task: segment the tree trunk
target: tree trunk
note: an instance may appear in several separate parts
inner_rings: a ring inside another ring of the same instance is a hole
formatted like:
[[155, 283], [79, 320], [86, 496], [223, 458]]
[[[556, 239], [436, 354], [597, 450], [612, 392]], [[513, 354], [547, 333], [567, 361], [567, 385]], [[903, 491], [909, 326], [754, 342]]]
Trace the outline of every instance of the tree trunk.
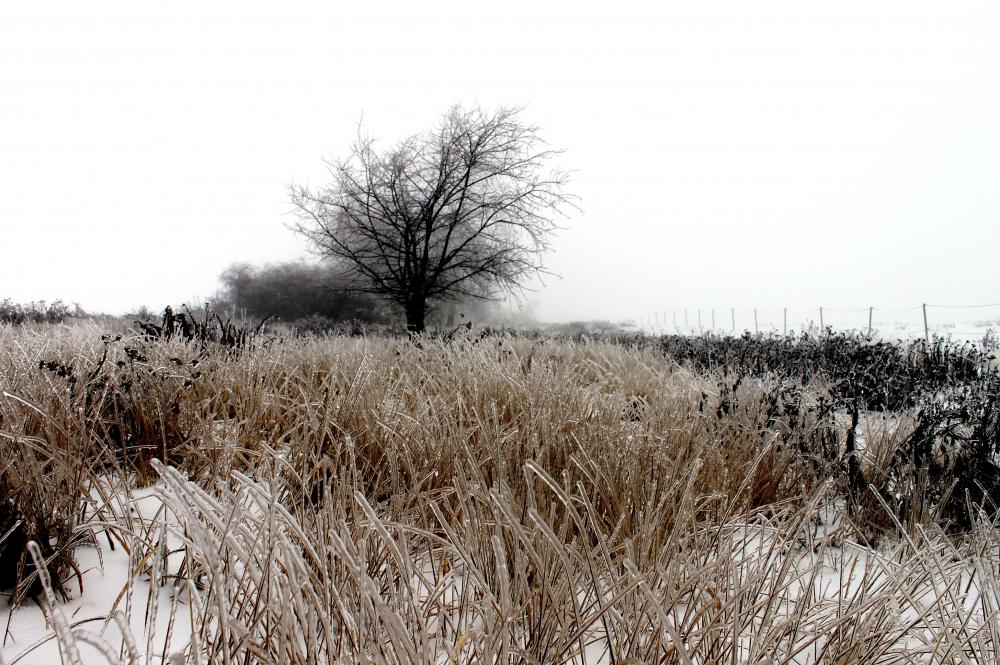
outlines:
[[425, 329], [425, 325], [426, 305], [424, 301], [410, 302], [406, 307], [407, 331], [415, 334], [423, 333]]

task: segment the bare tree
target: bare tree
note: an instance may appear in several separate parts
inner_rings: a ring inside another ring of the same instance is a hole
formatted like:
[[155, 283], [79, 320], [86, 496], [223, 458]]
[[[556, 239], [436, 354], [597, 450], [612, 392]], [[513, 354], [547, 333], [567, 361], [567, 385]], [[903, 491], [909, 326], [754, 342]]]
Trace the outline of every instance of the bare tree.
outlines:
[[545, 272], [541, 260], [558, 226], [553, 220], [573, 198], [564, 192], [568, 173], [546, 169], [548, 163], [557, 153], [539, 137], [538, 128], [521, 122], [521, 108], [501, 108], [492, 113], [455, 106], [446, 113], [436, 129], [407, 138], [388, 150], [377, 152], [373, 139], [359, 135], [347, 159], [328, 163], [333, 182], [318, 190], [293, 185], [291, 195], [300, 217], [294, 228], [308, 239], [318, 253], [344, 266], [351, 290], [379, 294], [403, 307], [409, 331], [423, 332], [429, 302], [495, 298], [503, 294], [520, 292], [528, 277]]

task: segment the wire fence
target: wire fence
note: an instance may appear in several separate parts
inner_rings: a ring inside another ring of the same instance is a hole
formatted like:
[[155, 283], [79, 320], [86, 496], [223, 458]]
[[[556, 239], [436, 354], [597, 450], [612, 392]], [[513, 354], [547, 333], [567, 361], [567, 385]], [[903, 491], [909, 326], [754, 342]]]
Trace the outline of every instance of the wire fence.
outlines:
[[970, 305], [954, 305], [923, 303], [909, 307], [898, 308], [868, 307], [843, 309], [818, 306], [811, 309], [773, 308], [769, 309], [707, 308], [686, 308], [651, 311], [631, 322], [646, 333], [696, 335], [700, 334], [741, 335], [745, 333], [766, 334], [817, 334], [825, 330], [860, 332], [870, 337], [904, 339], [937, 335], [965, 340], [977, 340], [1000, 333], [1000, 302]]

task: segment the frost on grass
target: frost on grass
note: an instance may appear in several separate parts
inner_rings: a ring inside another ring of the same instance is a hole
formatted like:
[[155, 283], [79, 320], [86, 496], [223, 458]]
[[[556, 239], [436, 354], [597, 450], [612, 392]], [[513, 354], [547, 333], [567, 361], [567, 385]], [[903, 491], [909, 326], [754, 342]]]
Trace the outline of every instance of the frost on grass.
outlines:
[[[650, 349], [500, 337], [452, 340], [307, 339], [235, 352], [178, 340], [142, 342], [141, 358], [114, 344], [92, 344], [62, 332], [50, 339], [4, 330], [24, 353], [0, 359], [14, 398], [0, 402], [7, 447], [41, 440], [83, 469], [75, 529], [90, 535], [68, 548], [84, 591], [61, 579], [69, 599], [60, 598], [41, 547], [32, 548], [41, 595], [13, 610], [3, 655], [8, 662], [84, 662], [297, 663], [795, 663], [994, 662], [998, 652], [998, 528], [986, 511], [970, 510], [968, 529], [956, 534], [929, 509], [904, 520], [881, 492], [862, 503], [846, 477], [844, 414], [824, 410], [822, 380], [796, 392], [767, 379], [742, 380], [679, 368]], [[861, 418], [854, 441], [861, 469], [874, 485], [918, 421], [913, 413], [868, 414]], [[105, 379], [86, 410], [46, 372], [37, 372], [34, 347], [63, 354], [92, 369], [106, 350]], [[155, 424], [159, 412], [169, 413], [170, 438], [140, 427], [102, 439], [125, 406]], [[122, 385], [161, 386], [121, 396]]]

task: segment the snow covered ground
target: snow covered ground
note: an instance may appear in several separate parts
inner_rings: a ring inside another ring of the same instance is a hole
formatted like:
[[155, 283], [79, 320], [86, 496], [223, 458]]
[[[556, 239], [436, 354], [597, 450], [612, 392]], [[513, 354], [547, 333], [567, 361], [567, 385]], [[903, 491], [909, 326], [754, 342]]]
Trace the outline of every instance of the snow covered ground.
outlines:
[[[970, 558], [940, 539], [914, 540], [888, 538], [874, 550], [846, 539], [844, 502], [818, 499], [810, 519], [797, 529], [775, 529], [772, 519], [763, 515], [724, 527], [714, 555], [727, 563], [712, 570], [704, 581], [709, 596], [690, 593], [662, 610], [669, 624], [691, 626], [690, 615], [724, 607], [741, 623], [732, 636], [749, 663], [758, 661], [756, 640], [783, 621], [803, 623], [788, 648], [797, 652], [786, 662], [806, 665], [823, 662], [829, 642], [836, 638], [828, 632], [830, 617], [859, 622], [859, 631], [869, 622], [891, 621], [899, 636], [891, 652], [910, 662], [933, 662], [941, 647], [939, 627], [958, 626], [965, 632], [995, 631], [1000, 627], [994, 557]], [[132, 576], [133, 585], [127, 584], [131, 570], [144, 567], [121, 548], [79, 549], [78, 557], [84, 580], [83, 593], [56, 607], [71, 628], [87, 630], [93, 640], [108, 645], [106, 653], [79, 640], [81, 664], [116, 662], [119, 654], [138, 653], [137, 663], [179, 663], [192, 632], [190, 605], [169, 579], [159, 585], [155, 566], [145, 567], [154, 574]], [[60, 662], [59, 648], [40, 606], [27, 604], [11, 613], [4, 606], [0, 619], [10, 618], [2, 661], [8, 663], [47, 665]], [[584, 653], [560, 662], [610, 664], [602, 622], [596, 620], [586, 633]], [[161, 502], [148, 490], [141, 490], [133, 504], [146, 521], [155, 519]], [[448, 663], [461, 662], [462, 644], [458, 645], [433, 662]], [[175, 573], [180, 562], [173, 555], [166, 558], [166, 572]], [[459, 593], [463, 577], [456, 561], [454, 593]], [[684, 641], [707, 638], [687, 630]], [[123, 641], [121, 626], [128, 626], [130, 635]], [[724, 597], [743, 587], [736, 599]], [[593, 593], [581, 590], [581, 603]], [[418, 590], [422, 585], [416, 577], [411, 586]]]
[[[161, 567], [148, 566], [146, 561], [137, 560], [137, 547], [131, 557], [119, 542], [112, 548], [107, 538], [99, 538], [99, 547], [85, 546], [77, 549], [76, 558], [83, 581], [72, 580], [70, 586], [71, 599], [57, 604], [56, 611], [61, 613], [70, 627], [82, 629], [98, 637], [118, 654], [128, 638], [134, 640], [139, 653], [160, 653], [168, 657], [187, 643], [191, 633], [191, 615], [185, 593], [177, 589], [173, 581], [160, 573], [161, 580], [151, 580], [149, 572], [132, 575], [130, 570], [166, 571], [170, 574], [176, 573], [181, 561], [178, 553], [168, 554]], [[61, 662], [59, 646], [54, 638], [54, 629], [39, 602], [27, 601], [12, 611], [9, 597], [0, 598], [0, 621], [4, 623], [5, 636], [0, 649], [0, 661], [12, 665], [49, 665]], [[151, 489], [135, 490], [129, 505], [135, 525], [149, 525], [161, 519], [160, 509], [162, 504]], [[80, 640], [80, 656], [84, 664], [108, 662], [97, 647]], [[123, 641], [123, 626], [128, 626], [129, 636]]]

